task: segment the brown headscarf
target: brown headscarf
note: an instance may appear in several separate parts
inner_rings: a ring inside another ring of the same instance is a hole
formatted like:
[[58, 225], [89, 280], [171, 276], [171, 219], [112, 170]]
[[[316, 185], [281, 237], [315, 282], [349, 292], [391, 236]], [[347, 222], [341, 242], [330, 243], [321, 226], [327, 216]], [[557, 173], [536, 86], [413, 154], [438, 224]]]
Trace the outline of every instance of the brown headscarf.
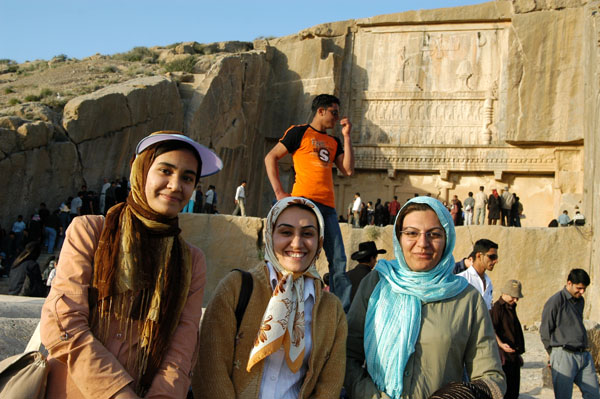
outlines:
[[[91, 328], [96, 337], [105, 344], [108, 339], [111, 318], [117, 319], [131, 345], [137, 340], [137, 351], [129, 353], [126, 367], [133, 371], [136, 381], [135, 392], [142, 397], [147, 393], [159, 368], [172, 336], [178, 325], [181, 314], [186, 302], [191, 281], [191, 256], [188, 246], [180, 236], [177, 217], [169, 218], [154, 211], [148, 204], [145, 193], [145, 186], [148, 172], [156, 156], [157, 144], [144, 151], [133, 161], [130, 178], [131, 190], [126, 202], [113, 207], [108, 211], [94, 260], [94, 271], [90, 299]], [[138, 322], [138, 333], [134, 337], [132, 326]]]

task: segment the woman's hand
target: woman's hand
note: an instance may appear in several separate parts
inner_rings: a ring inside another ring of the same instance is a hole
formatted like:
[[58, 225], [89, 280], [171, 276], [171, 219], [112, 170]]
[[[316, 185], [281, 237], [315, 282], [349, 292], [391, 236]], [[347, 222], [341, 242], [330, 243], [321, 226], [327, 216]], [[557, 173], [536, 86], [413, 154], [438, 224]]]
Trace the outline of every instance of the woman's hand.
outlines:
[[515, 351], [514, 349], [510, 347], [507, 343], [499, 343], [499, 346], [504, 352], [509, 353], [514, 353]]

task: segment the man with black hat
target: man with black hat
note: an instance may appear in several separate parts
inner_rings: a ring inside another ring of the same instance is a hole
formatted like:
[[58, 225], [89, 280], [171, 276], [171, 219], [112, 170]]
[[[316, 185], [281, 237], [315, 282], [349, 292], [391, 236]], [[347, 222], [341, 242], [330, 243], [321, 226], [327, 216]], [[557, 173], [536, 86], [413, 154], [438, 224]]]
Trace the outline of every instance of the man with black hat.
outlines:
[[517, 301], [523, 297], [522, 292], [522, 284], [517, 280], [508, 280], [503, 287], [501, 292], [501, 296], [493, 305], [491, 311], [491, 316], [494, 327], [502, 361], [502, 367], [506, 377], [507, 389], [504, 399], [517, 399], [519, 396], [520, 384], [520, 369], [523, 365], [523, 360], [521, 356], [525, 350], [524, 338], [522, 328], [516, 312]]
[[383, 249], [378, 250], [374, 241], [367, 241], [359, 244], [359, 250], [351, 255], [351, 259], [359, 262], [355, 268], [347, 272], [347, 275], [350, 280], [352, 286], [351, 293], [351, 301], [352, 301], [356, 293], [361, 280], [374, 268], [376, 264], [378, 254], [383, 254], [387, 251]]

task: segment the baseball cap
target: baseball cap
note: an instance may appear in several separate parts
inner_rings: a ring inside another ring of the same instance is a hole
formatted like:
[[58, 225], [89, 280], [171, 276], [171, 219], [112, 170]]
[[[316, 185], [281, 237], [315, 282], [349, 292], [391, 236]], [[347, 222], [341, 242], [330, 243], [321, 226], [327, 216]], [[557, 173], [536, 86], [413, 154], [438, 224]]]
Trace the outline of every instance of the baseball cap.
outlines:
[[501, 292], [504, 294], [510, 295], [510, 296], [518, 298], [523, 298], [522, 291], [522, 287], [521, 283], [517, 280], [508, 280], [504, 285]]
[[136, 157], [150, 146], [163, 141], [180, 141], [186, 143], [196, 150], [201, 160], [202, 160], [201, 177], [210, 176], [220, 171], [223, 167], [223, 161], [211, 150], [179, 132], [173, 131], [158, 131], [144, 138], [137, 144], [136, 151]]

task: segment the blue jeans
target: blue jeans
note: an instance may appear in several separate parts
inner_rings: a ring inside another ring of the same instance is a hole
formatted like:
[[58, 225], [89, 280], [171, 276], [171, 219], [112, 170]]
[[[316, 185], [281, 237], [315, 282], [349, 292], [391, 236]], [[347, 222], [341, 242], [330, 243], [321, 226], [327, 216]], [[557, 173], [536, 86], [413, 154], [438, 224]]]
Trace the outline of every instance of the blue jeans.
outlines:
[[54, 248], [56, 240], [57, 233], [56, 229], [55, 229], [51, 227], [45, 227], [44, 229], [46, 234], [47, 240], [47, 242], [48, 254], [52, 254], [54, 252]]
[[581, 352], [569, 352], [560, 347], [553, 347], [550, 357], [552, 376], [555, 398], [566, 399], [571, 399], [572, 396], [573, 384], [576, 384], [580, 389], [584, 399], [596, 399], [600, 398], [600, 390], [595, 370], [593, 359], [589, 351]]
[[347, 312], [350, 306], [351, 283], [346, 274], [346, 260], [345, 250], [337, 214], [335, 209], [316, 202], [315, 203], [323, 216], [324, 222], [324, 240], [323, 247], [328, 261], [329, 271], [329, 280], [330, 292], [334, 293], [341, 301], [345, 312]]

